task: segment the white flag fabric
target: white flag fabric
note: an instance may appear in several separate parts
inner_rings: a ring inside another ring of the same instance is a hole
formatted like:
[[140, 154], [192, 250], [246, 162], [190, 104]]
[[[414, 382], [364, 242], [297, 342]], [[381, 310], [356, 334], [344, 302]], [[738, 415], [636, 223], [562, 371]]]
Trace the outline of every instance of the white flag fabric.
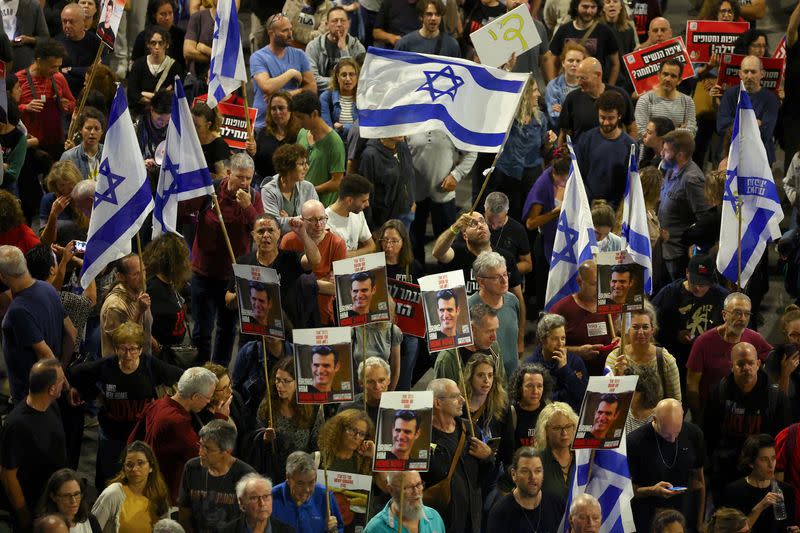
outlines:
[[571, 160], [570, 172], [566, 184], [553, 247], [545, 300], [545, 308], [549, 310], [559, 300], [565, 296], [577, 292], [579, 288], [577, 282], [578, 268], [584, 261], [592, 259], [597, 250], [597, 243], [587, 195], [569, 136], [567, 142]]
[[623, 203], [623, 216], [621, 228], [621, 235], [625, 243], [625, 248], [636, 263], [644, 267], [644, 291], [647, 295], [652, 293], [652, 250], [649, 233], [647, 214], [636, 155], [636, 145], [632, 143], [629, 159], [629, 167]]
[[236, 5], [234, 0], [218, 0], [212, 44], [212, 50], [209, 68], [208, 105], [213, 108], [228, 95], [240, 87], [242, 82], [248, 81], [246, 72]]
[[739, 256], [737, 246], [739, 241], [738, 200], [741, 204], [741, 274], [740, 287], [744, 288], [759, 262], [768, 242], [780, 237], [779, 223], [783, 218], [783, 213], [764, 145], [761, 138], [757, 120], [749, 95], [741, 84], [728, 159], [727, 174], [723, 197], [717, 269], [731, 282], [737, 283]]
[[568, 531], [568, 517], [569, 509], [574, 498], [583, 493], [592, 495], [601, 503], [602, 523], [598, 533], [626, 533], [636, 531], [630, 504], [634, 494], [627, 460], [626, 437], [624, 433], [619, 447], [612, 450], [598, 450], [594, 452], [594, 459], [591, 468], [592, 451], [583, 449], [575, 451], [575, 469], [566, 505], [566, 513], [558, 532]]
[[144, 162], [127, 104], [124, 87], [119, 85], [109, 113], [108, 127], [101, 157], [81, 276], [81, 285], [85, 289], [97, 275], [110, 263], [131, 253], [131, 240], [141, 227], [144, 220], [153, 208], [153, 200]]
[[369, 47], [359, 79], [357, 98], [360, 137], [377, 138], [409, 135], [442, 128], [460, 150], [482, 152], [497, 152], [502, 145], [529, 75], [508, 72], [461, 59]]
[[176, 75], [171, 116], [167, 131], [165, 156], [160, 172], [154, 208], [152, 238], [168, 232], [177, 233], [177, 222], [178, 202], [214, 193], [211, 174], [207, 166], [193, 121], [188, 102], [180, 79]]

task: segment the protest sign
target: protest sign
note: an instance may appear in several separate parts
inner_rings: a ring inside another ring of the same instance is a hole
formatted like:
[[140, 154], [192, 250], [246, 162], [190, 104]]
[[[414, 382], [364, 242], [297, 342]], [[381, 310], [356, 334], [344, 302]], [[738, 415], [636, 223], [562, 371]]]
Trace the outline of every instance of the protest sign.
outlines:
[[[717, 84], [721, 86], [723, 91], [732, 86], [737, 86], [740, 82], [739, 72], [742, 61], [746, 56], [735, 54], [723, 54], [720, 59], [720, 63], [717, 80]], [[763, 57], [761, 59], [764, 71], [764, 75], [762, 79], [762, 87], [775, 92], [779, 92], [785, 65], [785, 58]]]
[[658, 74], [661, 63], [669, 59], [675, 58], [684, 64], [681, 80], [693, 77], [694, 73], [689, 57], [681, 37], [677, 37], [631, 53], [624, 56], [624, 65], [636, 91], [640, 95], [652, 89], [659, 83]]
[[687, 22], [686, 45], [691, 61], [697, 63], [708, 63], [713, 54], [724, 54], [733, 52], [733, 44], [740, 35], [749, 28], [749, 22], [729, 22], [691, 20]]
[[299, 329], [293, 331], [297, 384], [297, 401], [301, 404], [317, 404], [347, 402], [353, 400], [353, 379], [351, 343], [351, 327], [333, 327], [331, 328]]
[[464, 283], [463, 271], [459, 270], [426, 276], [419, 278], [420, 286], [425, 307], [429, 351], [432, 352], [472, 345], [473, 341], [466, 290]]
[[[317, 483], [325, 487], [332, 492], [339, 509], [346, 532], [352, 531], [357, 532], [362, 531], [367, 522], [367, 514], [369, 498], [372, 482], [372, 476], [355, 473], [331, 470], [319, 468], [317, 472]], [[333, 459], [322, 458], [323, 461]]]
[[603, 252], [596, 254], [597, 272], [597, 313], [602, 314], [634, 311], [642, 309], [644, 298], [643, 287], [644, 267], [634, 261], [626, 251], [618, 252]]
[[500, 67], [508, 61], [513, 52], [517, 57], [541, 43], [541, 38], [530, 14], [527, 4], [522, 4], [504, 15], [497, 18], [469, 35], [482, 64], [494, 67]]
[[[246, 148], [246, 142], [248, 137], [247, 124], [245, 117], [245, 107], [223, 102], [217, 103], [217, 109], [221, 119], [219, 131], [220, 135], [232, 149], [243, 150]], [[250, 116], [250, 124], [255, 123], [257, 112], [256, 108], [248, 108]]]
[[424, 309], [419, 285], [414, 284], [401, 281], [393, 278], [388, 278], [388, 285], [389, 293], [395, 303], [395, 324], [406, 334], [417, 337], [424, 338], [426, 330]]
[[617, 377], [611, 376], [604, 377], [594, 376], [589, 378], [589, 382], [582, 404], [578, 420], [578, 426], [573, 443], [573, 449], [610, 449], [619, 447], [638, 378], [638, 375]]
[[110, 49], [114, 51], [116, 36], [118, 33], [125, 4], [125, 0], [104, 0], [100, 9], [100, 14], [96, 32], [101, 41]]
[[283, 321], [282, 317], [279, 278], [277, 273], [274, 269], [257, 266], [234, 264], [233, 268], [236, 282], [240, 316], [241, 332], [245, 334], [264, 335], [281, 339], [285, 338]]
[[432, 421], [433, 391], [398, 391], [382, 393], [378, 416], [375, 459], [373, 467], [373, 471], [402, 471], [407, 470], [428, 471], [429, 463]]
[[338, 322], [340, 326], [356, 326], [376, 322], [389, 320], [389, 306], [384, 253], [380, 252], [340, 260], [333, 262], [333, 269], [335, 281]]

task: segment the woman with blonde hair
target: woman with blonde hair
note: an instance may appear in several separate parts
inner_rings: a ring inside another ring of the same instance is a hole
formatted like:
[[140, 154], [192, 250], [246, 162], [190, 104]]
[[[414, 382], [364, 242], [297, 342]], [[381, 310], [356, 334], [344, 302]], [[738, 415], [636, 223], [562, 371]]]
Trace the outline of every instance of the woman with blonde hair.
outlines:
[[498, 377], [497, 365], [502, 363], [491, 354], [478, 351], [474, 353], [467, 362], [463, 370], [467, 401], [464, 408], [470, 410], [471, 416], [475, 424], [480, 427], [486, 440], [502, 435], [506, 424], [509, 411], [508, 395], [504, 385]]
[[353, 122], [357, 119], [358, 111], [356, 103], [356, 96], [358, 80], [360, 69], [358, 62], [351, 58], [346, 57], [339, 60], [333, 71], [330, 81], [329, 88], [320, 95], [320, 101], [323, 120], [346, 140]]
[[47, 220], [40, 234], [43, 243], [50, 244], [56, 242], [58, 226], [71, 222], [83, 231], [88, 230], [89, 220], [74, 203], [71, 194], [74, 187], [84, 179], [79, 170], [72, 161], [60, 161], [54, 163], [46, 179], [46, 186], [49, 192], [43, 196], [40, 205], [40, 220]]
[[552, 402], [544, 407], [538, 418], [534, 434], [534, 447], [543, 454], [542, 461], [544, 472], [544, 479], [542, 485], [542, 490], [566, 500], [569, 490], [569, 481], [575, 467], [574, 453], [570, 448], [578, 423], [578, 416], [568, 403], [562, 402]]

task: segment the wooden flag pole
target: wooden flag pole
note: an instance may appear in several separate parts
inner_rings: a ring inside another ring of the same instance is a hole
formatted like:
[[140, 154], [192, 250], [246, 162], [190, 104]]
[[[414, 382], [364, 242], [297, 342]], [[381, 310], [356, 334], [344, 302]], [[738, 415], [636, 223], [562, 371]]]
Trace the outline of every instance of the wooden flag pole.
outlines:
[[[324, 473], [325, 491], [326, 513], [326, 531], [327, 529], [327, 522], [331, 515], [331, 510], [329, 494], [328, 475], [328, 464], [327, 453], [320, 450], [321, 457], [321, 461], [323, 465]], [[319, 409], [322, 415], [322, 426], [324, 426], [326, 420], [324, 408], [324, 405], [320, 404]]]
[[737, 244], [737, 291], [741, 291], [742, 256], [741, 242], [742, 238], [742, 218], [741, 211], [743, 203], [740, 196], [737, 195], [737, 223], [738, 227]]
[[398, 512], [398, 533], [402, 533], [403, 506], [404, 504], [405, 479], [405, 472], [400, 473], [401, 478], [400, 495], [400, 502]]
[[[269, 375], [267, 361], [267, 347], [266, 349], [267, 336], [262, 335], [262, 350], [265, 379], [266, 389], [266, 396], [268, 412], [268, 426], [274, 430], [273, 417], [273, 413], [271, 401], [271, 393]], [[276, 450], [275, 439], [272, 439], [271, 446], [274, 454]]]
[[140, 232], [137, 230], [136, 236], [137, 250], [137, 254], [139, 259], [140, 267], [142, 275], [142, 292], [145, 293], [147, 288], [146, 287], [146, 281], [145, 270], [142, 255], [142, 249], [140, 236]]
[[613, 317], [611, 313], [610, 312], [607, 316], [609, 324], [612, 340], [615, 336], [616, 338], [616, 334]]
[[[366, 325], [361, 326], [362, 332], [362, 366], [363, 364], [364, 376], [366, 373], [366, 364], [365, 366], [366, 358]], [[367, 403], [366, 382], [362, 383], [363, 391], [363, 397], [364, 409], [365, 413], [368, 412]], [[356, 373], [358, 370], [356, 367]]]
[[249, 108], [247, 92], [247, 86], [245, 81], [241, 81], [241, 85], [244, 107], [244, 111], [247, 131], [248, 133], [248, 140], [254, 140], [254, 136], [250, 119], [249, 112]]
[[219, 220], [220, 224], [222, 228], [224, 238], [232, 263], [234, 264], [236, 263], [236, 259], [229, 237], [219, 204], [218, 198], [216, 192], [211, 194], [212, 199], [212, 203]]
[[101, 43], [98, 44], [98, 50], [89, 72], [89, 76], [83, 91], [80, 102], [75, 114], [72, 118], [68, 131], [67, 140], [71, 142], [74, 135], [77, 123], [77, 119], [82, 113], [86, 103], [95, 75], [97, 66], [100, 62], [105, 46]]

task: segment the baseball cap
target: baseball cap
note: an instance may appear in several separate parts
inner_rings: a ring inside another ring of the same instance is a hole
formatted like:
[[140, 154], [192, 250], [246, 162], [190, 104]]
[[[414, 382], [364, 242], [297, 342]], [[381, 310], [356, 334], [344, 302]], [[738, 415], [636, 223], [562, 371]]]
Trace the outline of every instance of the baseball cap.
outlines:
[[710, 285], [714, 283], [714, 272], [715, 266], [713, 260], [707, 255], [695, 255], [690, 260], [687, 269], [690, 281], [696, 285]]

